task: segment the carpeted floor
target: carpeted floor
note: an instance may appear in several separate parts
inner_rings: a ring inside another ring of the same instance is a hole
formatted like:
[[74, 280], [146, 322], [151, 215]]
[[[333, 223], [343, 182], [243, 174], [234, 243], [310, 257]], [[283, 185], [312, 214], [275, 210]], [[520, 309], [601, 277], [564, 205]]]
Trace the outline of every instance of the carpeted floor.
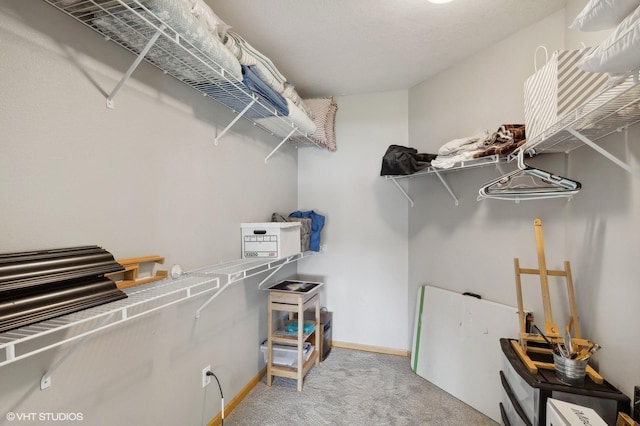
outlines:
[[270, 388], [266, 386], [266, 378], [259, 383], [224, 421], [225, 426], [255, 425], [274, 426], [297, 425], [343, 425], [356, 426], [401, 425], [435, 425], [439, 426], [454, 425], [497, 425], [494, 421], [412, 372], [409, 358], [338, 348], [333, 348], [327, 359], [318, 366], [314, 366], [306, 376], [302, 392], [296, 391], [296, 381], [277, 377]]

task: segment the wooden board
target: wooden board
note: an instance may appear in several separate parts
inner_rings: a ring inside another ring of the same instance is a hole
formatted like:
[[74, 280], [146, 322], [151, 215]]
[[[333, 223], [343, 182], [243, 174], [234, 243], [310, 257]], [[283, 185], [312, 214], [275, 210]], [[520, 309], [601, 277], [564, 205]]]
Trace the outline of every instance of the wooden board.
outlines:
[[150, 255], [141, 257], [121, 259], [115, 260], [124, 267], [125, 271], [106, 275], [114, 281], [119, 289], [123, 289], [164, 279], [168, 276], [168, 271], [164, 270], [159, 270], [153, 275], [145, 277], [139, 277], [140, 264], [147, 263], [154, 263], [163, 264], [165, 259], [161, 256], [157, 255]]

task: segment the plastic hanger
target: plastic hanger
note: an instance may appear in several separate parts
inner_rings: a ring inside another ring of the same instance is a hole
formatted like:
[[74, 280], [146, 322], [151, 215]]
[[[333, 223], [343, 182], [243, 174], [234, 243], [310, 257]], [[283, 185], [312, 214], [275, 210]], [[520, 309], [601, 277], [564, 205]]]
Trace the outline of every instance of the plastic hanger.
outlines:
[[526, 200], [571, 197], [579, 192], [581, 185], [579, 182], [538, 169], [529, 166], [524, 163], [524, 151], [518, 152], [518, 167], [517, 169], [486, 184], [479, 190], [478, 200], [489, 198], [515, 201]]

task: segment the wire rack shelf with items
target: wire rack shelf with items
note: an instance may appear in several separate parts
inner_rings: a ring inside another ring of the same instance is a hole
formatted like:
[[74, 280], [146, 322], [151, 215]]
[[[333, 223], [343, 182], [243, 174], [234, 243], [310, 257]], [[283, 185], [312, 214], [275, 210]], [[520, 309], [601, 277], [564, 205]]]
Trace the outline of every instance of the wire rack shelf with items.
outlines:
[[41, 389], [47, 389], [51, 384], [51, 374], [76, 350], [93, 335], [98, 332], [188, 299], [205, 294], [220, 288], [219, 277], [186, 277], [176, 280], [162, 280], [122, 290], [127, 294], [127, 298], [15, 329], [0, 334], [0, 367], [24, 359], [74, 341], [76, 344], [43, 375], [41, 382]]
[[172, 0], [43, 0], [104, 36], [106, 40], [114, 42], [134, 54], [136, 58], [107, 98], [107, 107], [113, 108], [115, 96], [140, 64], [144, 60], [208, 97], [227, 107], [237, 114], [230, 123], [215, 136], [216, 146], [222, 137], [240, 118], [244, 118], [271, 135], [282, 139], [276, 148], [265, 158], [265, 162], [287, 141], [297, 145], [319, 147], [297, 123], [258, 93], [249, 89], [243, 82], [241, 66], [234, 55], [220, 40], [198, 26], [198, 18], [192, 15], [180, 2]]
[[244, 258], [225, 262], [187, 272], [183, 271], [180, 265], [174, 265], [171, 269], [170, 276], [175, 279], [181, 277], [216, 277], [221, 284], [220, 289], [207, 300], [196, 312], [196, 317], [200, 317], [202, 310], [229, 287], [233, 284], [253, 276], [268, 272], [270, 273], [258, 283], [258, 289], [284, 266], [310, 256], [316, 252], [310, 251], [305, 251], [281, 258], [273, 259], [260, 259]]
[[171, 276], [162, 280], [151, 282], [122, 290], [128, 295], [125, 299], [105, 304], [0, 333], [0, 368], [4, 366], [66, 344], [74, 344], [42, 377], [40, 387], [45, 389], [51, 386], [51, 374], [91, 337], [99, 332], [191, 298], [198, 297], [215, 292], [196, 312], [195, 318], [199, 318], [203, 309], [232, 284], [263, 273], [270, 273], [258, 284], [258, 288], [284, 266], [310, 256], [314, 253], [309, 251], [277, 259], [240, 259], [221, 263], [185, 272], [176, 264], [171, 269]]
[[431, 166], [412, 174], [406, 175], [388, 175], [384, 178], [393, 182], [401, 193], [406, 197], [412, 208], [415, 202], [405, 189], [397, 182], [400, 180], [421, 176], [436, 175], [453, 199], [456, 206], [460, 203], [455, 194], [442, 175], [449, 172], [457, 172], [469, 169], [493, 165], [497, 167], [501, 174], [503, 174], [500, 165], [512, 160], [510, 158], [498, 155], [488, 156], [460, 161], [450, 168], [439, 168]]
[[624, 162], [600, 146], [596, 142], [612, 134], [623, 131], [640, 121], [640, 89], [639, 72], [637, 69], [623, 81], [600, 92], [581, 105], [575, 110], [565, 115], [553, 125], [536, 137], [528, 141], [517, 151], [512, 154], [511, 159], [515, 159], [521, 151], [529, 155], [535, 155], [545, 153], [569, 153], [575, 149], [585, 145], [590, 147], [628, 172], [636, 176], [640, 176], [640, 170]]

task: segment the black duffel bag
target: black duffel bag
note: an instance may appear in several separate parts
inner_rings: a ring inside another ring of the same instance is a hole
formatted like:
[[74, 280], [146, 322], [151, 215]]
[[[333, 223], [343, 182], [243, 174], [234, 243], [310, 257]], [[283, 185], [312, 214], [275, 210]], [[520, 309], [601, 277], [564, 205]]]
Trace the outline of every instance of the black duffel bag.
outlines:
[[436, 158], [436, 154], [418, 153], [417, 149], [398, 145], [390, 145], [387, 150], [382, 159], [381, 176], [390, 175], [410, 175], [426, 168], [430, 166], [432, 160]]

